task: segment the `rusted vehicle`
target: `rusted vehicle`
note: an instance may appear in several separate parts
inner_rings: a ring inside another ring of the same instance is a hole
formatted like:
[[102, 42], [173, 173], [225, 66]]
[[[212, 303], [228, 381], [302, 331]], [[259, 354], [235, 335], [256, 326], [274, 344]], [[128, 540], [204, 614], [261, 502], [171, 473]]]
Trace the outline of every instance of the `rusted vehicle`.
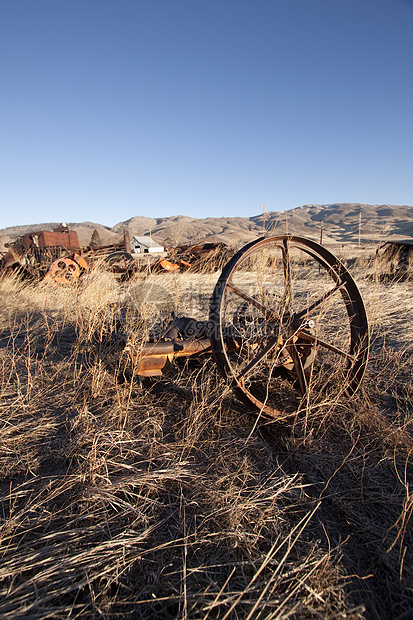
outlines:
[[201, 320], [176, 315], [170, 312], [170, 301], [163, 299], [158, 284], [153, 296], [154, 304], [162, 304], [166, 311], [158, 329], [149, 330], [144, 340], [130, 334], [125, 350], [130, 359], [133, 373], [141, 377], [158, 376], [167, 372], [174, 359], [212, 354], [220, 373], [230, 384], [238, 397], [252, 410], [261, 415], [278, 419], [319, 406], [321, 402], [336, 402], [341, 397], [354, 394], [360, 384], [367, 364], [369, 340], [367, 317], [361, 296], [351, 275], [340, 261], [323, 247], [307, 239], [287, 235], [256, 240], [235, 254], [224, 267], [211, 297], [208, 316]]

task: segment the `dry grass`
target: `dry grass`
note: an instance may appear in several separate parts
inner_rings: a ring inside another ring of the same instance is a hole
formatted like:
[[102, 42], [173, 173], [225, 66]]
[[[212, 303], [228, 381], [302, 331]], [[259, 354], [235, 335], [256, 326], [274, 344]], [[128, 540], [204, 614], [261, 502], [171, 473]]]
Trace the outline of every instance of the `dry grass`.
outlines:
[[[10, 281], [1, 283], [2, 308], [0, 318], [1, 401], [0, 408], [1, 513], [0, 614], [1, 618], [198, 618], [202, 619], [351, 618], [409, 618], [413, 607], [411, 454], [412, 450], [412, 283], [363, 280], [367, 265], [361, 261], [354, 268], [369, 313], [373, 340], [371, 358], [363, 392], [352, 402], [327, 403], [288, 424], [257, 422], [222, 384], [209, 357], [179, 363], [161, 379], [125, 379], [118, 308], [130, 293], [128, 286], [117, 284], [108, 273], [93, 273], [76, 288], [57, 290]], [[203, 320], [217, 274], [152, 276], [154, 282], [167, 288], [179, 312]]]

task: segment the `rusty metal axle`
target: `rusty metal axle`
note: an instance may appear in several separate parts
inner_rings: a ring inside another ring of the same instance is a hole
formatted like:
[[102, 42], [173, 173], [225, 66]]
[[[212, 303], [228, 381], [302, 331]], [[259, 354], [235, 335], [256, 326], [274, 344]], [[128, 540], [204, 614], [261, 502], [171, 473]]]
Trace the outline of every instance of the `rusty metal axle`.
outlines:
[[186, 357], [211, 352], [211, 343], [209, 338], [202, 338], [204, 339], [169, 341], [161, 341], [154, 343], [146, 343], [141, 346], [138, 351], [134, 351], [132, 354], [134, 373], [139, 376], [161, 376], [169, 365], [175, 358]]

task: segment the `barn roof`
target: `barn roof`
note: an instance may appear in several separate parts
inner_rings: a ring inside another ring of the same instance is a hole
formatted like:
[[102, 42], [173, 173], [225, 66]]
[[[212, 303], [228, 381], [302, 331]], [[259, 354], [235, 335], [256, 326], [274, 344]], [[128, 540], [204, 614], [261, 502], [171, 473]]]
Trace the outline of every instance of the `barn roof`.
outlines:
[[135, 240], [141, 245], [154, 248], [154, 247], [163, 249], [163, 246], [162, 246], [155, 241], [150, 237], [144, 236], [135, 236], [134, 235], [133, 240]]

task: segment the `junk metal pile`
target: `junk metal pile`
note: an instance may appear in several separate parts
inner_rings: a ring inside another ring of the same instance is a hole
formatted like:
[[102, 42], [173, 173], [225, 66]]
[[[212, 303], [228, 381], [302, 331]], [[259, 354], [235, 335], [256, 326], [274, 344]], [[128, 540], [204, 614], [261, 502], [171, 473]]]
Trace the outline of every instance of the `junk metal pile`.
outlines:
[[180, 246], [169, 251], [168, 256], [156, 259], [146, 256], [144, 260], [132, 256], [129, 234], [125, 229], [122, 241], [107, 245], [81, 247], [76, 233], [63, 224], [51, 231], [37, 231], [27, 233], [8, 245], [8, 250], [0, 260], [0, 277], [13, 273], [22, 278], [43, 280], [54, 285], [68, 284], [77, 280], [86, 272], [101, 262], [122, 280], [128, 280], [136, 273], [141, 271], [152, 272], [188, 270], [200, 271], [220, 269], [229, 256], [229, 251], [223, 243], [207, 243], [190, 246]]

